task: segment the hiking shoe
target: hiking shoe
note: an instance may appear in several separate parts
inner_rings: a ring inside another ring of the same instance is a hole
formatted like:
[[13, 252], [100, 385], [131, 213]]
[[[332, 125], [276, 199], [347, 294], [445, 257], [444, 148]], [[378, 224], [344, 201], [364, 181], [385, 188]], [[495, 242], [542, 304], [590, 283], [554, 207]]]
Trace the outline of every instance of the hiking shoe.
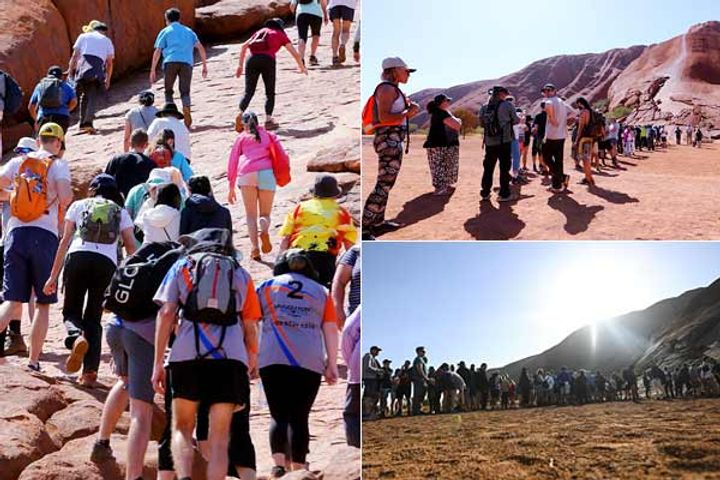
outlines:
[[238, 133], [242, 133], [244, 130], [244, 126], [242, 122], [242, 118], [243, 112], [239, 112], [241, 113], [238, 113], [235, 119], [234, 126], [235, 131]]
[[185, 107], [184, 105], [183, 110], [184, 122], [186, 126], [189, 130], [192, 124], [192, 119], [190, 107]]
[[332, 64], [333, 66], [337, 66], [340, 65], [340, 61], [338, 56], [333, 56], [332, 60]]
[[267, 120], [264, 125], [266, 130], [270, 131], [271, 130], [276, 130], [280, 127], [278, 123], [271, 119]]
[[286, 473], [286, 469], [284, 467], [275, 465], [271, 471], [270, 478], [279, 478], [283, 477]]
[[82, 335], [76, 338], [73, 344], [72, 350], [66, 361], [65, 368], [68, 373], [74, 373], [79, 371], [82, 366], [84, 357], [87, 352], [89, 345], [87, 341]]
[[79, 380], [79, 384], [84, 387], [89, 388], [95, 388], [97, 381], [97, 372], [88, 372], [82, 374]]
[[29, 362], [27, 365], [27, 368], [33, 372], [38, 373], [42, 373], [42, 370], [39, 362], [38, 362], [34, 364]]
[[344, 63], [346, 60], [346, 48], [343, 44], [339, 47], [338, 56], [339, 63]]
[[516, 198], [514, 195], [510, 194], [511, 195], [503, 196], [498, 196], [498, 202], [508, 202], [516, 200]]
[[260, 234], [261, 245], [261, 249], [262, 253], [270, 253], [272, 250], [272, 244], [270, 240], [269, 232], [265, 232]]
[[309, 60], [310, 65], [313, 66], [318, 66], [319, 64], [319, 62], [316, 56], [314, 55], [310, 55]]
[[489, 201], [491, 197], [489, 193], [487, 194], [481, 194], [481, 201]]
[[114, 459], [112, 448], [110, 447], [109, 440], [105, 441], [98, 440], [93, 444], [93, 448], [90, 456], [90, 460], [95, 463], [100, 463]]
[[27, 354], [28, 350], [26, 343], [25, 343], [22, 335], [10, 332], [5, 342], [4, 349], [4, 356], [15, 355], [22, 355]]

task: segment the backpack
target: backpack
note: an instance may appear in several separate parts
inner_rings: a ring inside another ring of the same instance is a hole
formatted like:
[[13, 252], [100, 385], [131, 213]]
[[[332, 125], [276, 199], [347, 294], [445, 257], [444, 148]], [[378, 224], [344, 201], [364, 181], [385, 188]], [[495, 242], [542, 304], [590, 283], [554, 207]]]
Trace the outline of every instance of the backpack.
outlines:
[[595, 110], [590, 110], [590, 119], [588, 124], [585, 130], [586, 134], [585, 136], [593, 138], [602, 138], [604, 135], [604, 128], [605, 120], [602, 114], [601, 114]]
[[4, 115], [13, 115], [18, 112], [23, 103], [23, 92], [16, 80], [6, 72], [0, 71], [0, 76], [3, 77], [0, 81], [5, 81], [5, 94], [3, 98], [4, 104]]
[[362, 111], [362, 129], [364, 134], [371, 135], [375, 133], [375, 128], [382, 125], [380, 122], [376, 97], [379, 87], [383, 85], [390, 85], [394, 87], [402, 97], [407, 105], [407, 99], [404, 93], [396, 85], [391, 82], [381, 82], [376, 88], [373, 94], [368, 99]]
[[238, 263], [233, 257], [211, 252], [198, 252], [188, 256], [190, 263], [190, 290], [183, 305], [183, 318], [196, 324], [200, 323], [224, 326], [234, 325], [238, 323], [238, 313], [236, 307], [235, 291], [233, 287], [233, 280]]
[[96, 197], [91, 199], [83, 212], [78, 225], [79, 235], [82, 241], [100, 244], [112, 244], [116, 242], [120, 235], [121, 208], [115, 202], [102, 198]]
[[131, 256], [126, 259], [116, 270], [105, 292], [103, 307], [107, 310], [119, 316], [123, 321], [134, 322], [153, 317], [158, 312], [159, 306], [152, 300], [169, 270], [182, 255], [185, 250], [179, 244], [172, 242], [156, 242], [143, 245]]
[[315, 2], [315, 0], [298, 0], [299, 5], [300, 4], [307, 5]]
[[502, 136], [502, 128], [499, 121], [498, 113], [500, 106], [504, 101], [489, 101], [481, 111], [480, 118], [480, 122], [484, 130], [487, 137], [495, 137]]
[[53, 109], [62, 107], [63, 103], [62, 98], [62, 80], [55, 77], [47, 77], [40, 81], [38, 94], [39, 102], [39, 106], [44, 109]]
[[248, 46], [252, 54], [261, 53], [265, 53], [270, 49], [269, 40], [270, 30], [267, 28], [263, 28], [254, 34], [249, 40]]
[[269, 134], [270, 142], [270, 147], [269, 147], [273, 173], [275, 177], [278, 186], [283, 187], [290, 183], [291, 179], [290, 161], [289, 157], [279, 144], [276, 138]]
[[48, 213], [49, 206], [47, 200], [48, 187], [47, 180], [49, 170], [56, 157], [52, 156], [47, 158], [36, 158], [32, 156], [27, 156], [20, 165], [14, 180], [14, 187], [10, 197], [11, 214], [23, 222], [31, 222]]

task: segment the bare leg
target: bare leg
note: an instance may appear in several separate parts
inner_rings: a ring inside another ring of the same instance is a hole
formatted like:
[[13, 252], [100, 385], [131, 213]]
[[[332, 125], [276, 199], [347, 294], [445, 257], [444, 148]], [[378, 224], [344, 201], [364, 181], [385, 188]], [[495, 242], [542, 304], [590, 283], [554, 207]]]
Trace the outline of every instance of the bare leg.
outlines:
[[257, 224], [258, 210], [258, 190], [256, 187], [242, 186], [241, 191], [246, 214], [246, 220], [248, 228], [248, 232], [253, 249], [258, 249], [258, 228]]
[[22, 312], [22, 304], [18, 302], [11, 301], [7, 301], [0, 305], [0, 331], [4, 330], [9, 324], [12, 319], [21, 318]]
[[258, 190], [258, 197], [260, 220], [260, 227], [261, 233], [267, 233], [270, 226], [270, 220], [275, 192], [271, 190]]
[[98, 436], [98, 440], [109, 440], [112, 433], [123, 412], [124, 412], [128, 404], [128, 394], [123, 380], [118, 380], [113, 386], [109, 392], [103, 408]]
[[173, 401], [173, 413], [172, 452], [176, 473], [179, 478], [190, 477], [192, 473], [192, 469], [194, 453], [192, 438], [195, 425], [198, 403], [188, 400], [176, 398]]
[[235, 404], [225, 403], [213, 404], [210, 409], [208, 441], [209, 453], [207, 476], [207, 480], [225, 480], [228, 468], [228, 450], [231, 419], [235, 408]]
[[305, 58], [306, 44], [306, 40], [298, 40], [298, 52], [300, 56], [304, 61]]
[[311, 42], [311, 54], [312, 56], [316, 56], [317, 51], [320, 41], [320, 36], [313, 36]]
[[128, 436], [127, 465], [126, 480], [134, 480], [142, 476], [144, 460], [150, 436], [153, 409], [152, 404], [140, 400], [130, 399], [130, 409], [131, 421]]
[[340, 43], [341, 27], [341, 19], [333, 19], [333, 30], [331, 44], [333, 57], [337, 57]]
[[49, 304], [37, 304], [36, 306], [34, 318], [31, 326], [29, 358], [30, 363], [36, 364], [39, 360], [46, 337], [48, 329], [49, 315]]

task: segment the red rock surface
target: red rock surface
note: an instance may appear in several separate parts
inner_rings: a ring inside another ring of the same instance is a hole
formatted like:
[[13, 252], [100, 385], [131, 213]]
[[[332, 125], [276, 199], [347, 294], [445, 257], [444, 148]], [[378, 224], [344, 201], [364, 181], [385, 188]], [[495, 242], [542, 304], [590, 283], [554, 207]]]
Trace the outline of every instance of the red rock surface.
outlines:
[[197, 9], [197, 32], [204, 37], [218, 40], [223, 39], [236, 38], [260, 27], [266, 19], [277, 17], [289, 17], [291, 13], [288, 0], [274, 0], [270, 1], [250, 0], [220, 0]]
[[11, 401], [1, 400], [0, 405], [0, 467], [0, 480], [14, 480], [25, 467], [42, 456], [57, 450], [61, 444], [53, 441], [46, 431], [41, 420], [35, 416]]

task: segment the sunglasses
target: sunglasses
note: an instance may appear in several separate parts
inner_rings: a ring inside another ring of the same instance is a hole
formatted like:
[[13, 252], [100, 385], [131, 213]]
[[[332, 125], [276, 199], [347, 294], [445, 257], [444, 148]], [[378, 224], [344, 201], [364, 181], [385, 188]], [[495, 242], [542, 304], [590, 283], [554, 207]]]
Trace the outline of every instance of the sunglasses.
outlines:
[[27, 148], [16, 148], [14, 151], [14, 153], [19, 154], [27, 154], [34, 151], [33, 149]]

